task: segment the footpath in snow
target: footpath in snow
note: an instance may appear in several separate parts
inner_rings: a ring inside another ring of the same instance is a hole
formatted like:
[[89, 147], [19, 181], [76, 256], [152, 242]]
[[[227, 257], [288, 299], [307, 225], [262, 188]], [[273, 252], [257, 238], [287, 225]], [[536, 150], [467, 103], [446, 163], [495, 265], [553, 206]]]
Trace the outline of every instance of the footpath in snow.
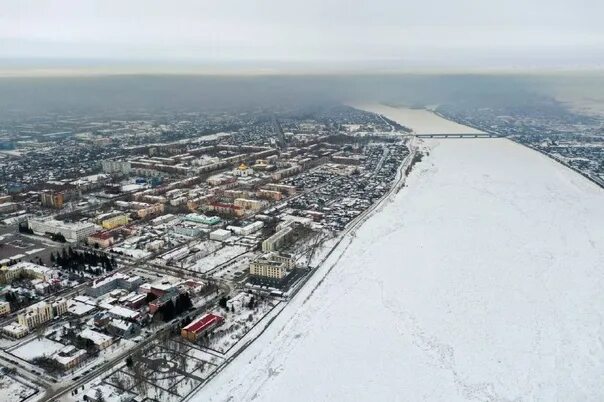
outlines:
[[542, 155], [504, 139], [429, 140], [430, 155], [415, 167], [402, 191], [358, 229], [352, 241], [341, 243], [348, 248], [334, 253], [321, 269], [333, 268], [318, 287], [321, 271], [316, 275], [259, 338], [191, 399], [202, 401], [269, 401], [386, 400], [473, 401], [554, 400], [575, 401], [604, 400], [604, 342], [602, 336], [604, 317], [604, 191], [582, 177]]

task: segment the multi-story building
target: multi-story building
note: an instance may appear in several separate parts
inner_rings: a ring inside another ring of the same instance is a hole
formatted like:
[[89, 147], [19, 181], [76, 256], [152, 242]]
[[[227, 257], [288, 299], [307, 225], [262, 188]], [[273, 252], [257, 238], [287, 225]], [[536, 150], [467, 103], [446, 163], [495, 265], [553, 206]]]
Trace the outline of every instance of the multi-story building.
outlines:
[[56, 273], [56, 271], [41, 265], [23, 261], [9, 266], [4, 266], [0, 268], [0, 283], [10, 283], [15, 280], [24, 275], [37, 279], [40, 279], [44, 281], [50, 280]]
[[18, 208], [18, 204], [14, 202], [9, 202], [5, 203], [0, 203], [0, 213], [7, 213], [16, 211]]
[[293, 226], [289, 225], [279, 230], [269, 238], [263, 241], [262, 246], [262, 251], [266, 252], [270, 252], [275, 251], [281, 248], [294, 234]]
[[274, 190], [261, 189], [257, 191], [256, 195], [258, 198], [267, 199], [275, 201], [278, 201], [282, 199], [282, 193]]
[[51, 356], [55, 361], [61, 365], [64, 370], [67, 370], [75, 367], [82, 363], [85, 359], [87, 354], [86, 350], [78, 349], [72, 345], [70, 345], [63, 348]]
[[130, 173], [131, 169], [131, 165], [129, 161], [109, 160], [104, 160], [100, 162], [104, 173], [115, 174], [121, 174], [126, 175]]
[[239, 217], [245, 215], [245, 209], [239, 206], [228, 203], [216, 202], [203, 207], [210, 211], [213, 211], [220, 214], [235, 216]]
[[288, 256], [283, 256], [273, 252], [260, 256], [252, 261], [250, 264], [250, 275], [252, 276], [278, 280], [280, 280], [286, 277], [295, 265], [293, 260]]
[[85, 291], [87, 295], [94, 297], [98, 297], [108, 292], [119, 288], [131, 291], [137, 289], [142, 284], [143, 280], [138, 276], [131, 276], [118, 272], [96, 281], [89, 287]]
[[65, 199], [63, 192], [45, 191], [40, 194], [40, 201], [42, 206], [50, 208], [59, 209], [63, 207]]
[[52, 219], [37, 219], [33, 218], [28, 220], [28, 226], [36, 235], [55, 234], [62, 234], [68, 242], [76, 242], [84, 240], [93, 233], [98, 231], [100, 228], [96, 225], [89, 223], [75, 222], [77, 223], [68, 223]]
[[101, 226], [105, 229], [110, 230], [116, 228], [116, 227], [128, 224], [129, 219], [127, 214], [121, 214], [102, 220], [101, 222]]
[[157, 203], [144, 208], [142, 208], [137, 210], [136, 213], [141, 219], [145, 219], [145, 218], [158, 215], [163, 214], [165, 207], [166, 206], [162, 203]]
[[3, 316], [9, 314], [11, 310], [10, 305], [10, 303], [5, 301], [0, 301], [0, 316]]
[[50, 320], [54, 317], [52, 305], [46, 302], [42, 301], [31, 306], [25, 309], [25, 311], [17, 316], [17, 322], [30, 330]]
[[115, 243], [115, 238], [112, 232], [106, 231], [101, 231], [88, 236], [87, 241], [90, 246], [97, 246], [101, 248], [105, 248], [109, 247]]
[[242, 198], [238, 198], [234, 200], [234, 205], [247, 210], [257, 211], [261, 209], [262, 207], [266, 205], [264, 201], [258, 200], [246, 199]]

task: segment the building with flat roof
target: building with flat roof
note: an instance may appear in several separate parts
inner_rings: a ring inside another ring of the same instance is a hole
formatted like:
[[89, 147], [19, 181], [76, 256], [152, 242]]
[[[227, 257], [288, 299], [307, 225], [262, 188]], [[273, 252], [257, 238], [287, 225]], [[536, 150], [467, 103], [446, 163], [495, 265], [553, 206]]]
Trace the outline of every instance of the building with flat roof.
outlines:
[[285, 278], [294, 267], [295, 265], [294, 261], [289, 257], [280, 255], [274, 251], [260, 256], [253, 260], [250, 264], [250, 276], [279, 280]]
[[21, 313], [17, 317], [17, 322], [29, 330], [33, 329], [57, 316], [64, 314], [68, 309], [68, 305], [66, 299], [58, 299], [52, 302], [42, 301], [28, 307]]
[[78, 222], [74, 223], [68, 223], [52, 219], [39, 219], [33, 218], [28, 220], [28, 226], [36, 235], [57, 234], [62, 234], [68, 242], [76, 242], [84, 240], [91, 234], [96, 232], [100, 229], [98, 226], [91, 223]]
[[262, 251], [266, 252], [270, 252], [275, 251], [281, 248], [294, 234], [293, 226], [289, 225], [279, 230], [274, 234], [267, 239], [263, 241], [262, 246]]
[[3, 316], [9, 314], [11, 310], [10, 305], [10, 303], [5, 301], [0, 301], [0, 316]]
[[29, 262], [22, 261], [12, 265], [0, 267], [0, 283], [10, 283], [15, 280], [24, 275], [45, 281], [49, 280], [56, 275], [57, 271], [47, 267]]
[[3, 327], [2, 328], [2, 332], [9, 336], [10, 337], [17, 339], [25, 337], [29, 332], [28, 328], [16, 322], [12, 322]]
[[77, 349], [75, 346], [70, 345], [63, 348], [54, 354], [52, 355], [52, 359], [61, 365], [64, 370], [70, 369], [75, 367], [82, 363], [85, 359], [87, 354], [86, 350], [81, 349]]
[[94, 281], [92, 285], [85, 290], [86, 294], [92, 297], [98, 297], [108, 292], [119, 288], [131, 291], [137, 289], [143, 282], [142, 278], [138, 276], [131, 276], [118, 272], [117, 272], [95, 281]]
[[110, 230], [115, 228], [119, 226], [122, 226], [128, 224], [129, 220], [128, 215], [126, 214], [121, 214], [105, 219], [101, 220], [101, 226], [105, 229]]
[[96, 331], [86, 328], [77, 335], [83, 338], [92, 341], [101, 351], [111, 345], [113, 341], [112, 337]]

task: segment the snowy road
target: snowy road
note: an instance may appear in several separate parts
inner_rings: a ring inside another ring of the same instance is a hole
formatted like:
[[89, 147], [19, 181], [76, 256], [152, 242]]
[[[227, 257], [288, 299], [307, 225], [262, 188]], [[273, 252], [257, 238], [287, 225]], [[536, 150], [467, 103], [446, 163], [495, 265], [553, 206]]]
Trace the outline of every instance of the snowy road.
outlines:
[[589, 181], [544, 156], [504, 139], [447, 140], [429, 142], [432, 153], [413, 169], [406, 188], [359, 229], [342, 257], [337, 251], [321, 270], [334, 269], [314, 291], [312, 285], [320, 280], [320, 271], [259, 338], [194, 397], [193, 400], [229, 401], [334, 401], [516, 401], [604, 401], [604, 260], [604, 192]]

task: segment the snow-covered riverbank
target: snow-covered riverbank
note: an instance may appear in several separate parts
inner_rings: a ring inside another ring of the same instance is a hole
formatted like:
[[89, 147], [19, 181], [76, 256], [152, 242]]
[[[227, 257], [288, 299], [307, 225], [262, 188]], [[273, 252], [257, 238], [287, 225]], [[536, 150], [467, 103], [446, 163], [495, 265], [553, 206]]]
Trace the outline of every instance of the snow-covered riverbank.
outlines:
[[604, 344], [601, 338], [604, 315], [604, 269], [604, 191], [578, 175], [542, 155], [504, 139], [448, 140], [430, 141], [431, 154], [413, 170], [407, 187], [357, 231], [356, 237], [339, 260], [336, 252], [329, 264], [336, 264], [323, 283], [307, 298], [295, 299], [258, 339], [193, 398], [201, 400], [317, 401], [328, 400], [440, 400], [444, 401], [525, 400], [603, 400], [601, 379], [604, 375]]

